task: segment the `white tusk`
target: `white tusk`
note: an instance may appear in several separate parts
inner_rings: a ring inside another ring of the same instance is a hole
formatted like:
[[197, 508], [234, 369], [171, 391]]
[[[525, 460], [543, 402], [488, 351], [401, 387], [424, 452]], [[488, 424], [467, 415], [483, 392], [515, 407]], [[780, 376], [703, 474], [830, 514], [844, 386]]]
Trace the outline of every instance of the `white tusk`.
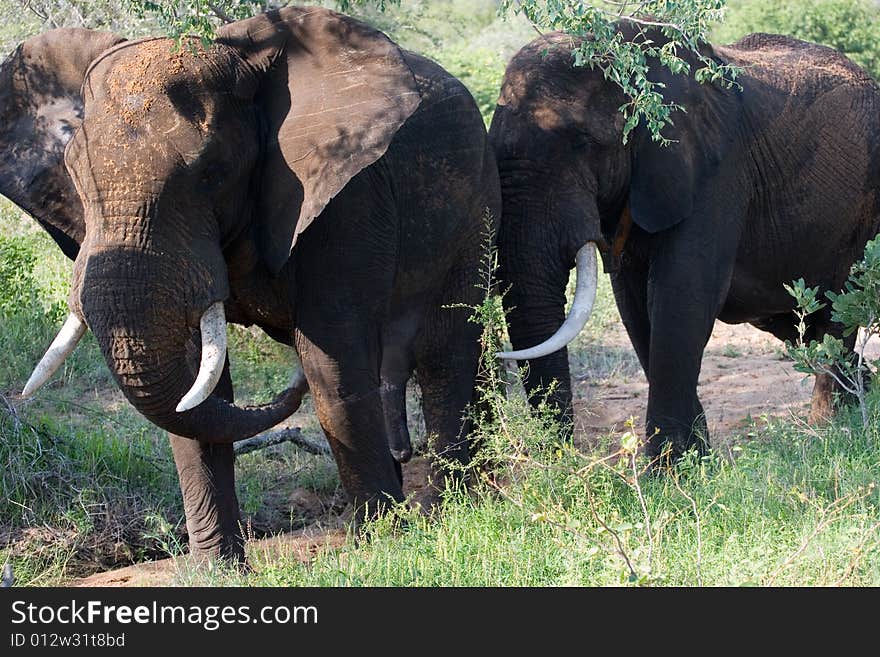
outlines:
[[84, 322], [74, 313], [70, 313], [58, 334], [51, 344], [46, 352], [33, 371], [22, 392], [22, 397], [29, 397], [47, 382], [73, 351], [86, 332], [87, 328]]
[[176, 408], [176, 412], [183, 412], [196, 407], [208, 398], [212, 393], [222, 375], [225, 364], [227, 349], [226, 321], [223, 302], [215, 302], [203, 314], [200, 323], [202, 350], [199, 372], [195, 381], [191, 388], [182, 398]]
[[554, 335], [536, 346], [522, 350], [496, 353], [496, 357], [507, 360], [529, 360], [549, 355], [563, 348], [575, 338], [585, 325], [591, 314], [597, 291], [597, 269], [596, 246], [593, 242], [589, 242], [579, 249], [576, 256], [576, 284], [575, 295], [567, 318]]

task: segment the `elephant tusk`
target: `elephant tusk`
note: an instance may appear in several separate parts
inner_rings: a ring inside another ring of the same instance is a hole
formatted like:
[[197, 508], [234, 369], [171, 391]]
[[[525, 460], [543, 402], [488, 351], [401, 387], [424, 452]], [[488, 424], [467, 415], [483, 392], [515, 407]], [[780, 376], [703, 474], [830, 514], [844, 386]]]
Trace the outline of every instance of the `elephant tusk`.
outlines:
[[222, 375], [225, 364], [227, 348], [226, 322], [223, 302], [215, 302], [204, 313], [201, 318], [200, 323], [202, 350], [199, 372], [195, 381], [191, 388], [182, 398], [176, 408], [176, 412], [184, 412], [196, 407], [208, 398], [212, 393]]
[[84, 322], [74, 313], [70, 313], [58, 334], [49, 347], [46, 352], [33, 371], [22, 392], [22, 397], [29, 397], [47, 382], [73, 351], [86, 332], [87, 328]]
[[549, 355], [563, 348], [575, 338], [585, 325], [591, 314], [597, 291], [597, 267], [596, 246], [594, 242], [589, 242], [579, 249], [576, 256], [576, 284], [575, 295], [568, 316], [554, 335], [538, 345], [522, 350], [496, 353], [496, 357], [505, 360], [529, 360]]

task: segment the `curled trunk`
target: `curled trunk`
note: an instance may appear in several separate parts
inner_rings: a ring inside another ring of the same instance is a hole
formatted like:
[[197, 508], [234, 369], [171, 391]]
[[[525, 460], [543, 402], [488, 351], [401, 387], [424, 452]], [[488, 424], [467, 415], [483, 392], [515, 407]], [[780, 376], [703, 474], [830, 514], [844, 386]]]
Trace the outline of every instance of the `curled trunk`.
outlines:
[[[240, 408], [211, 390], [227, 361], [224, 353], [215, 359], [217, 367], [201, 377], [202, 341], [199, 319], [208, 308], [217, 308], [218, 291], [210, 283], [213, 276], [188, 262], [188, 280], [174, 288], [182, 276], [180, 264], [137, 252], [102, 252], [91, 256], [85, 269], [79, 294], [82, 310], [100, 346], [105, 359], [123, 393], [136, 409], [154, 424], [176, 435], [211, 443], [229, 443], [252, 436], [273, 427], [296, 411], [307, 388], [299, 379], [267, 405]], [[178, 412], [178, 405], [194, 388], [202, 390], [190, 408]], [[219, 340], [216, 334], [209, 338], [214, 344]], [[198, 386], [194, 385], [197, 378], [203, 379]]]

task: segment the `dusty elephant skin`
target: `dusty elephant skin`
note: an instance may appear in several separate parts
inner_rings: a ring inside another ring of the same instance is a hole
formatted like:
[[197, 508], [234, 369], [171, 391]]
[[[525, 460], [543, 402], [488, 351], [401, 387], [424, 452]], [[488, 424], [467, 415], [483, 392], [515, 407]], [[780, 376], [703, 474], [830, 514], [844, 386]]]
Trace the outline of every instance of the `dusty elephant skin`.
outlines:
[[[622, 93], [596, 69], [572, 67], [573, 38], [551, 33], [524, 47], [509, 63], [490, 130], [502, 180], [503, 214], [498, 240], [502, 282], [511, 288], [504, 301], [509, 309], [509, 330], [515, 350], [530, 348], [552, 337], [564, 320], [565, 286], [576, 255], [588, 242], [598, 245], [611, 278], [618, 308], [649, 383], [646, 429], [650, 457], [670, 446], [675, 457], [692, 447], [704, 452], [708, 445], [707, 425], [696, 389], [703, 351], [716, 318], [728, 323], [748, 322], [784, 340], [796, 337], [792, 300], [782, 286], [798, 278], [826, 290], [839, 290], [851, 265], [880, 227], [880, 89], [863, 70], [832, 49], [778, 35], [754, 34], [725, 47], [704, 46], [707, 56], [742, 67], [739, 90], [697, 84], [691, 76], [673, 76], [655, 62], [652, 79], [665, 84], [666, 99], [687, 107], [663, 133], [673, 143], [665, 148], [653, 141], [643, 123], [623, 145]], [[566, 349], [544, 354], [540, 349], [528, 356], [527, 386], [533, 396], [556, 379], [560, 384], [551, 399], [563, 416], [571, 417], [570, 380]], [[814, 385], [812, 413], [815, 419], [831, 411], [831, 378], [823, 374]], [[827, 309], [811, 325], [807, 338], [841, 334]], [[625, 22], [617, 26], [625, 39], [633, 39], [635, 28]], [[658, 45], [666, 41], [660, 32], [649, 34]], [[623, 248], [616, 258], [611, 245]]]
[[[140, 413], [169, 432], [183, 495], [192, 553], [243, 558], [231, 443], [272, 426], [296, 410], [306, 386], [294, 384], [271, 403], [257, 408], [235, 406], [225, 349], [225, 321], [258, 325], [275, 339], [295, 346], [345, 489], [359, 519], [403, 498], [400, 464], [411, 456], [402, 391], [414, 371], [421, 384], [426, 427], [447, 458], [469, 459], [464, 412], [472, 397], [478, 358], [479, 327], [468, 321], [469, 312], [449, 304], [479, 304], [481, 240], [500, 214], [498, 171], [478, 109], [466, 88], [435, 63], [397, 47], [386, 36], [357, 21], [325, 9], [290, 7], [223, 27], [210, 49], [193, 40], [177, 50], [167, 38], [125, 42], [109, 34], [80, 30], [55, 30], [23, 43], [0, 67], [0, 153], [0, 191], [37, 218], [75, 262], [70, 301], [73, 325], [82, 322], [94, 333], [120, 389]], [[22, 151], [28, 140], [47, 146]]]

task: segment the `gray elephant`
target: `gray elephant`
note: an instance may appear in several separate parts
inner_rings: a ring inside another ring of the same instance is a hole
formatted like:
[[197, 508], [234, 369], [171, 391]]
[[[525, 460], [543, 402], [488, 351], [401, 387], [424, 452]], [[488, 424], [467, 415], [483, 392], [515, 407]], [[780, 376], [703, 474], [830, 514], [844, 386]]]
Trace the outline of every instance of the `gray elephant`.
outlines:
[[[782, 285], [799, 278], [824, 290], [839, 290], [866, 243], [880, 229], [880, 91], [869, 75], [835, 50], [779, 35], [753, 34], [727, 47], [703, 45], [703, 54], [719, 63], [740, 66], [739, 89], [696, 83], [692, 73], [701, 65], [690, 55], [690, 74], [676, 76], [652, 60], [650, 78], [664, 85], [665, 100], [685, 106], [663, 134], [673, 142], [667, 148], [653, 141], [643, 121], [625, 145], [622, 139], [624, 94], [596, 68], [572, 66], [576, 39], [557, 32], [528, 43], [509, 63], [490, 130], [502, 182], [503, 213], [498, 242], [502, 285], [508, 286], [509, 332], [515, 350], [501, 357], [528, 362], [527, 386], [533, 396], [557, 380], [551, 399], [563, 421], [571, 422], [570, 376], [565, 346], [587, 321], [596, 289], [596, 246], [610, 274], [617, 306], [650, 386], [646, 418], [647, 454], [655, 458], [669, 446], [674, 458], [695, 447], [702, 453], [708, 445], [707, 423], [696, 391], [702, 356], [716, 319], [729, 323], [747, 322], [782, 339], [796, 339], [794, 303]], [[815, 419], [830, 413], [833, 387], [829, 374], [815, 379], [812, 414]], [[807, 339], [842, 333], [827, 308], [812, 321]], [[577, 260], [578, 288], [568, 319], [564, 311], [566, 282]], [[627, 21], [616, 26], [624, 40], [635, 39], [642, 31]], [[668, 41], [658, 29], [644, 35], [659, 47]], [[851, 350], [854, 335], [845, 339]]]
[[[482, 238], [495, 232], [500, 209], [499, 175], [480, 114], [467, 88], [434, 62], [399, 47], [370, 26], [323, 8], [290, 7], [224, 26], [207, 50], [195, 38], [176, 50], [167, 38], [126, 41], [107, 33], [67, 29], [48, 32], [23, 43], [0, 67], [0, 191], [40, 221], [74, 261], [68, 322], [25, 388], [29, 395], [53, 372], [88, 327], [94, 333], [116, 382], [135, 409], [171, 435], [193, 553], [243, 558], [231, 443], [273, 426], [296, 410], [307, 385], [336, 460], [342, 483], [359, 519], [404, 499], [400, 463], [411, 457], [404, 392], [414, 370], [421, 386], [426, 429], [446, 458], [468, 460], [466, 409], [472, 398], [479, 355], [479, 328], [457, 304], [478, 305]], [[269, 404], [255, 408], [235, 406], [225, 349], [226, 321], [259, 326], [274, 338], [295, 347], [306, 375]]]

